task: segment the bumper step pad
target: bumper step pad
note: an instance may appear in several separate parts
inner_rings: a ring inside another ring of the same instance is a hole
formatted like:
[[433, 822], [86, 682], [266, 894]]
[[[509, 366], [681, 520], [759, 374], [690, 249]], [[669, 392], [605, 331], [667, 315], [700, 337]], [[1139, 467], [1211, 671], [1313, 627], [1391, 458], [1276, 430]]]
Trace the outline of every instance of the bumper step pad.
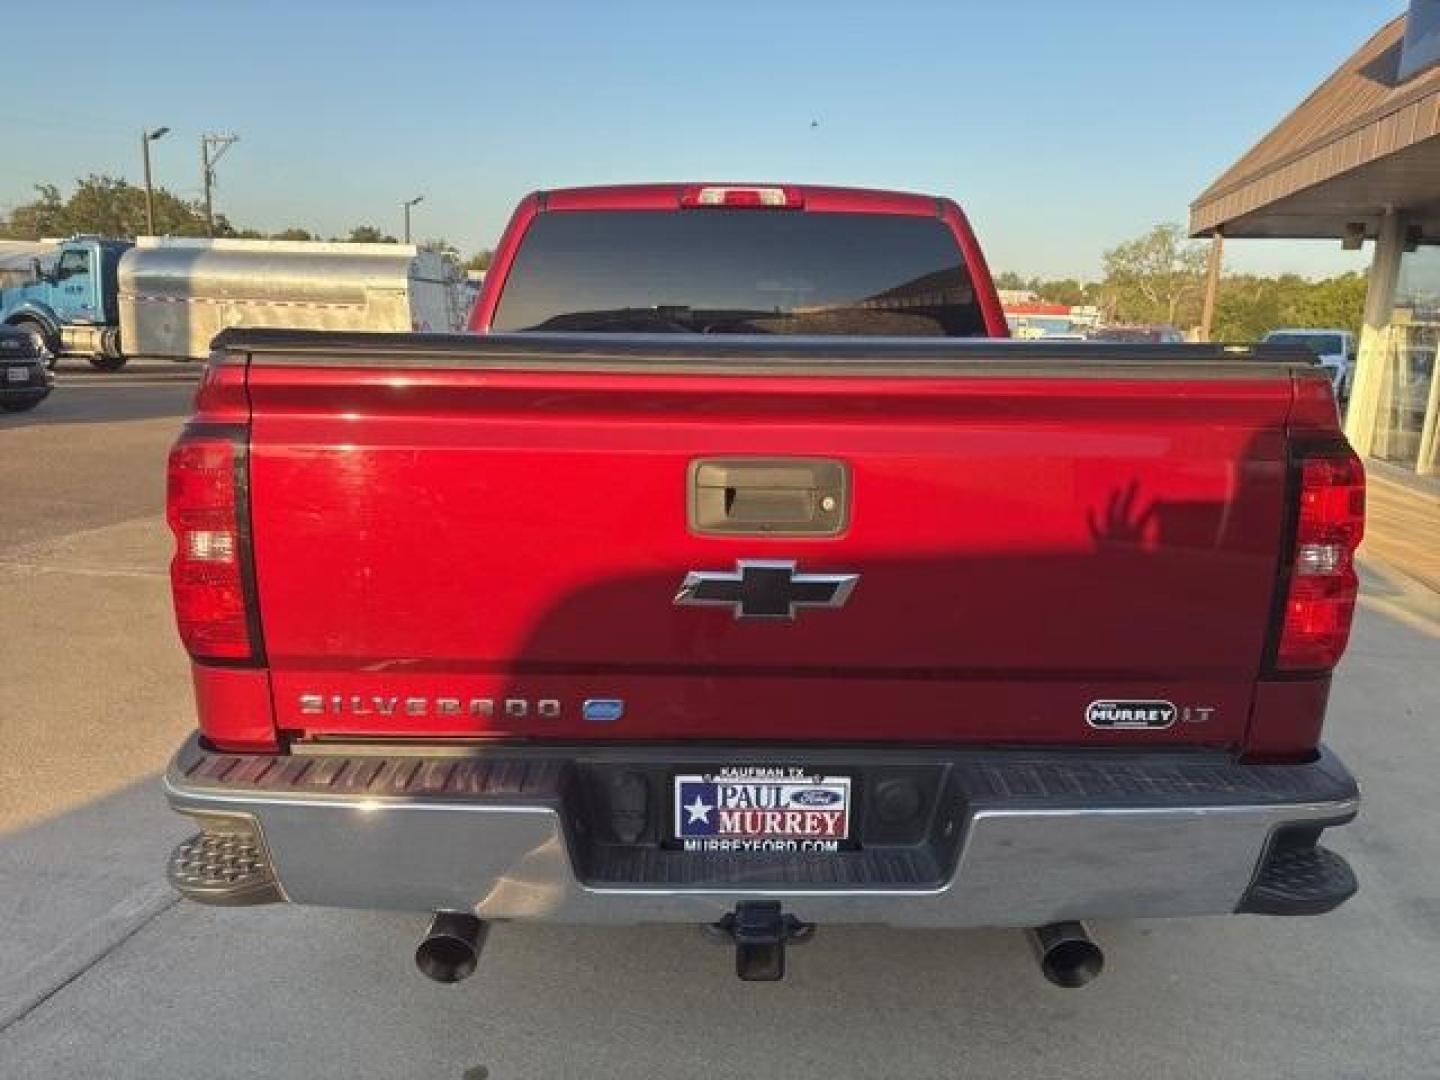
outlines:
[[244, 906], [280, 902], [283, 898], [263, 848], [253, 836], [230, 832], [200, 832], [179, 844], [170, 856], [167, 873], [171, 885], [186, 898], [211, 905], [228, 906]]
[[1298, 846], [1281, 843], [1275, 845], [1262, 864], [1255, 881], [1237, 910], [1242, 913], [1288, 916], [1324, 914], [1335, 909], [1356, 893], [1358, 885], [1354, 872], [1343, 857], [1317, 844]]

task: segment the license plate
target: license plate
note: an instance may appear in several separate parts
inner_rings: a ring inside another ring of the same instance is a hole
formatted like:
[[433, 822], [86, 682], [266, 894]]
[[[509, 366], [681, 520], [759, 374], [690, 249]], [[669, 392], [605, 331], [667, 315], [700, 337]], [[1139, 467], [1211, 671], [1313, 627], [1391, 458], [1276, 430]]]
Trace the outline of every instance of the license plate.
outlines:
[[9, 383], [23, 383], [29, 381], [29, 372], [28, 368], [22, 367], [10, 367], [6, 369], [6, 381]]
[[722, 768], [712, 773], [687, 773], [674, 777], [674, 836], [683, 850], [701, 852], [833, 852], [841, 850], [850, 835], [851, 777], [813, 774], [796, 767], [747, 767]]

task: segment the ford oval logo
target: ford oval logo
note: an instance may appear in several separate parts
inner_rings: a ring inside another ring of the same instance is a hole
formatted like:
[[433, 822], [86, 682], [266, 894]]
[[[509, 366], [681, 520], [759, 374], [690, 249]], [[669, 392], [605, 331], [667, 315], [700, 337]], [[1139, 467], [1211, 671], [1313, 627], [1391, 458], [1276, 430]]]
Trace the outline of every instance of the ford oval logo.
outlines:
[[820, 788], [807, 788], [793, 793], [791, 797], [792, 803], [806, 807], [821, 807], [830, 806], [840, 802], [842, 797], [839, 792]]

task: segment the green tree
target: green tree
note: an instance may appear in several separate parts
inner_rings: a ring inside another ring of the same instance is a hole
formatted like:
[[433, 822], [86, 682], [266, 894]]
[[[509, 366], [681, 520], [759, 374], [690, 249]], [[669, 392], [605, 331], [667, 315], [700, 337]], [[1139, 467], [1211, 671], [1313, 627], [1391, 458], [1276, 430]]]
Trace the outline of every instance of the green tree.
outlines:
[[300, 227], [293, 226], [269, 235], [269, 239], [295, 241], [311, 241], [319, 238], [308, 230]]
[[1043, 301], [1074, 306], [1079, 306], [1094, 303], [1094, 294], [1099, 288], [1092, 283], [1084, 283], [1072, 278], [1051, 281], [1033, 281], [1030, 286]]
[[1048, 280], [1037, 277], [1025, 278], [1013, 271], [1005, 271], [993, 277], [996, 288], [1002, 290], [1034, 293], [1038, 299], [1045, 302], [1075, 306], [1097, 304], [1101, 286], [1097, 283], [1070, 278]]
[[1102, 258], [1105, 276], [1101, 288], [1102, 303], [1111, 321], [1192, 326], [1198, 319], [1205, 272], [1206, 253], [1203, 246], [1186, 240], [1180, 225], [1158, 224], [1146, 234], [1105, 251]]
[[131, 186], [126, 180], [100, 175], [92, 175], [79, 181], [66, 206], [66, 215], [71, 225], [70, 232], [95, 233], [107, 236], [132, 236], [144, 231], [146, 222], [144, 191]]
[[[37, 199], [15, 208], [2, 231], [6, 236], [19, 239], [36, 239], [86, 233], [115, 237], [131, 237], [144, 233], [146, 225], [144, 191], [122, 179], [93, 174], [77, 181], [73, 194], [63, 200], [56, 185], [37, 185]], [[185, 202], [161, 187], [154, 192], [156, 232], [161, 235], [205, 236], [205, 221], [200, 204]], [[230, 235], [233, 230], [223, 216], [217, 216], [217, 235]]]
[[492, 249], [483, 249], [462, 264], [467, 271], [483, 271], [488, 270], [492, 262], [494, 253]]
[[1216, 340], [1235, 342], [1255, 341], [1267, 331], [1282, 324], [1280, 289], [1277, 279], [1246, 274], [1223, 276], [1217, 294], [1212, 336]]
[[1361, 327], [1368, 279], [1365, 275], [1351, 272], [1309, 283], [1296, 299], [1290, 311], [1294, 326], [1333, 327], [1348, 329], [1358, 335]]
[[434, 238], [421, 241], [417, 246], [419, 250], [436, 252], [451, 259], [457, 263], [461, 263], [459, 248], [446, 239], [442, 238]]
[[37, 240], [47, 237], [63, 236], [68, 233], [65, 204], [56, 185], [36, 185], [38, 197], [30, 202], [17, 206], [0, 229], [0, 234], [9, 239]]
[[348, 237], [343, 238], [346, 242], [359, 243], [396, 243], [396, 237], [383, 233], [379, 229], [371, 225], [360, 225], [352, 228]]
[[1292, 274], [1270, 277], [1248, 274], [1223, 276], [1218, 292], [1213, 336], [1220, 340], [1240, 342], [1257, 340], [1269, 331], [1281, 327], [1342, 328], [1358, 333], [1361, 324], [1367, 280], [1362, 274], [1349, 273], [1315, 281]]

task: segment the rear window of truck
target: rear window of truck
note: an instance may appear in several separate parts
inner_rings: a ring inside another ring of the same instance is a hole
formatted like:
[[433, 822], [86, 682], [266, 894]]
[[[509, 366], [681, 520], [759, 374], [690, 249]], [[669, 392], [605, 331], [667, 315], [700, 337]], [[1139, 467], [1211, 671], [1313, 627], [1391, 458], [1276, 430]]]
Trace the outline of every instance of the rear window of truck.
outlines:
[[938, 218], [859, 213], [701, 209], [676, 211], [565, 211], [539, 214], [526, 231], [506, 281], [492, 327], [498, 331], [712, 333], [984, 337], [984, 321], [960, 250], [951, 230]]

